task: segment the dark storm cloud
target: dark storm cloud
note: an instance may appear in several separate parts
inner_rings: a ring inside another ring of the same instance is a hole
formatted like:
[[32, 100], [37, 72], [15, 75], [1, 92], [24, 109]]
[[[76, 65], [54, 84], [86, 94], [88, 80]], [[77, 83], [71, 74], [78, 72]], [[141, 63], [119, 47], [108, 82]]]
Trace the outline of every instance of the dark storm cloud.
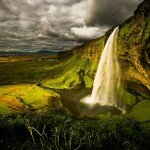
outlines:
[[[62, 49], [71, 48], [84, 41], [101, 36], [108, 28], [108, 24], [109, 25], [116, 23], [120, 20], [121, 16], [119, 13], [123, 14], [122, 19], [126, 18], [127, 15], [131, 14], [133, 11], [137, 2], [132, 2], [135, 0], [113, 0], [112, 8], [108, 0], [89, 0], [94, 3], [89, 4], [86, 19], [85, 17], [87, 8], [87, 4], [88, 0], [4, 0], [0, 0], [0, 51], [3, 50], [9, 51], [10, 50], [19, 50], [33, 51], [41, 49]], [[84, 19], [87, 25], [93, 25], [93, 27], [87, 27], [83, 25], [85, 24]], [[123, 6], [128, 7], [130, 8], [123, 10]], [[111, 11], [113, 15], [111, 17], [109, 11]], [[99, 27], [95, 27], [96, 24]], [[116, 12], [118, 13], [116, 16]], [[103, 4], [103, 6], [100, 5]], [[110, 9], [113, 8], [113, 10]]]
[[38, 50], [42, 48], [53, 49], [60, 49], [60, 48], [64, 49], [67, 47], [71, 47], [71, 45], [77, 44], [74, 37], [71, 33], [71, 27], [76, 26], [81, 26], [83, 23], [83, 19], [85, 15], [86, 10], [85, 8], [86, 4], [86, 0], [60, 0], [62, 1], [56, 0], [0, 0], [0, 41], [2, 42], [0, 46], [0, 50]]
[[123, 21], [132, 15], [133, 15], [133, 11], [135, 10], [137, 6], [142, 0], [89, 0], [88, 3], [88, 10], [85, 18], [85, 22], [87, 26], [103, 26], [105, 25], [110, 26], [115, 25], [122, 22]]
[[71, 28], [72, 35], [73, 34], [76, 38], [76, 39], [81, 41], [88, 40], [95, 38], [96, 38], [102, 35], [111, 27], [120, 23], [125, 20], [132, 15], [137, 6], [142, 0], [100, 0], [88, 0], [87, 12], [86, 13], [84, 20], [85, 26], [76, 28], [77, 27]]

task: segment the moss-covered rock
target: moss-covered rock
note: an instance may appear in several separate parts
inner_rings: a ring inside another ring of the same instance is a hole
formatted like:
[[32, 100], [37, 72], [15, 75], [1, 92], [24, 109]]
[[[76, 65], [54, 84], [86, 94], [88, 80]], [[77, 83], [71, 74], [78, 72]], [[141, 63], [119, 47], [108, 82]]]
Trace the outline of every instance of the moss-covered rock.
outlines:
[[150, 121], [150, 111], [149, 113], [150, 105], [150, 101], [148, 100], [144, 100], [138, 103], [138, 104], [133, 107], [133, 110], [130, 115], [135, 118], [136, 118], [137, 121], [142, 122], [146, 122]]

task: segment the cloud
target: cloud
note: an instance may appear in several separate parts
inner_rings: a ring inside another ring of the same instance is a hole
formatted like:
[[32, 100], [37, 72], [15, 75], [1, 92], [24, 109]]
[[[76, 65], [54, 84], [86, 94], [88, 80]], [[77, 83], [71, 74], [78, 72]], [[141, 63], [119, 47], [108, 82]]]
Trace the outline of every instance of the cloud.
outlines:
[[[72, 34], [70, 29], [74, 26], [82, 26], [84, 21], [84, 17], [86, 12], [86, 4], [87, 4], [86, 0], [63, 0], [59, 1], [55, 0], [16, 0], [0, 0], [0, 40], [3, 44], [0, 45], [0, 50], [8, 49], [23, 50], [33, 50], [37, 49], [38, 50], [45, 46], [48, 49], [61, 49], [59, 48], [65, 49], [66, 47], [70, 47], [78, 43], [72, 38]], [[18, 44], [22, 42], [24, 44]], [[51, 43], [53, 44], [46, 44]]]
[[79, 28], [75, 27], [71, 28], [71, 33], [77, 38], [75, 39], [82, 40], [88, 40], [96, 38], [104, 34], [107, 29], [106, 27], [100, 27], [102, 28], [98, 27], [89, 27], [83, 26], [85, 27], [81, 27]]
[[87, 13], [85, 18], [85, 22], [87, 26], [105, 26], [103, 25], [112, 26], [120, 23], [132, 15], [133, 15], [133, 11], [135, 10], [137, 6], [142, 0], [112, 0], [114, 1], [106, 0], [88, 0], [88, 8]]
[[[89, 0], [88, 11], [87, 8], [87, 0], [0, 0], [0, 39], [1, 43], [0, 46], [0, 50], [21, 50], [25, 51], [38, 50], [43, 48], [52, 49], [62, 49], [71, 48], [77, 45], [86, 40], [92, 39], [100, 36], [113, 24], [115, 24], [122, 19], [126, 18], [134, 9], [137, 4], [137, 0], [113, 0], [110, 5], [110, 0]], [[85, 22], [88, 27], [84, 27]]]

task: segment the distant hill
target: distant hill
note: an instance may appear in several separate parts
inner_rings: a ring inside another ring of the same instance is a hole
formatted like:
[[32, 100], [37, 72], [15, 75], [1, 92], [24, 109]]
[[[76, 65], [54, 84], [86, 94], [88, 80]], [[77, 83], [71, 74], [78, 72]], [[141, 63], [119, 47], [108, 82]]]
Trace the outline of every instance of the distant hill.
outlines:
[[42, 54], [55, 54], [60, 52], [58, 51], [56, 51], [52, 50], [54, 51], [48, 50], [40, 50], [37, 52], [35, 53]]
[[39, 54], [37, 55], [42, 54], [40, 55], [45, 54], [43, 55], [47, 54], [52, 55], [54, 54], [55, 55], [59, 52], [57, 51], [53, 51], [43, 50], [39, 50], [41, 51], [33, 52], [0, 52], [0, 56], [23, 56], [34, 55]]
[[0, 56], [22, 56], [31, 55], [33, 53], [25, 52], [0, 52]]
[[60, 55], [63, 59], [69, 51], [70, 54], [70, 50], [65, 50], [67, 51], [62, 50], [64, 51], [60, 50], [40, 50], [36, 52], [15, 52], [17, 51], [13, 52], [8, 52], [2, 51], [0, 52], [0, 56], [22, 56], [33, 55], [37, 54], [40, 55], [38, 54], [44, 55], [42, 54], [46, 55], [44, 54], [54, 55], [59, 54], [59, 57]]

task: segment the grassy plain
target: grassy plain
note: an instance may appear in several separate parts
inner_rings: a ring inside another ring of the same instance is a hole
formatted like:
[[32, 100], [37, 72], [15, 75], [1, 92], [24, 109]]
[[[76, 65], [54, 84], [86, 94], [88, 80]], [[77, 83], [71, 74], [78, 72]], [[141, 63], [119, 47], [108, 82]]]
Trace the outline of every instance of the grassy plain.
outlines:
[[[85, 57], [81, 57], [80, 55], [76, 55], [64, 60], [48, 59], [25, 61], [21, 59], [17, 60], [18, 61], [10, 62], [0, 63], [0, 100], [1, 98], [0, 107], [0, 112], [4, 113], [5, 112], [18, 111], [22, 110], [26, 110], [26, 108], [31, 108], [37, 109], [48, 105], [48, 100], [54, 97], [59, 97], [59, 96], [65, 107], [66, 107], [71, 111], [76, 114], [78, 114], [78, 107], [74, 107], [83, 96], [84, 93], [90, 94], [89, 93], [80, 91], [87, 91], [85, 90], [80, 90], [86, 88], [92, 88], [93, 81], [93, 77], [95, 72], [95, 68], [97, 67], [97, 62], [89, 59]], [[126, 93], [125, 101], [126, 101], [128, 105], [135, 105], [131, 114], [135, 118], [139, 121], [145, 121], [150, 120], [150, 116], [148, 115], [149, 111], [148, 107], [150, 102], [148, 100], [144, 100], [142, 105], [136, 105], [137, 102], [137, 97], [133, 96], [132, 94]], [[139, 97], [138, 101], [142, 101]], [[51, 108], [51, 105], [48, 106]], [[141, 112], [145, 112], [144, 114]]]

